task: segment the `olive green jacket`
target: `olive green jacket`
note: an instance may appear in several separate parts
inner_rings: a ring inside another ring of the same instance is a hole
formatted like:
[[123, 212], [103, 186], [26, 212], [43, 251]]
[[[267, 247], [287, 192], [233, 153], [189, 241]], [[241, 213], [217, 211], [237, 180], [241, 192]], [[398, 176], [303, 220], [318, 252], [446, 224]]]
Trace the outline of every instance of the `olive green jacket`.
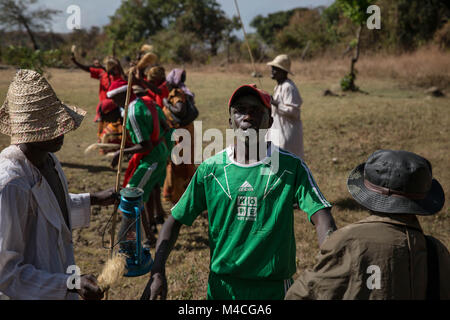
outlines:
[[[307, 271], [300, 275], [286, 294], [286, 299], [420, 299], [426, 299], [427, 279], [427, 254], [426, 241], [418, 220], [414, 215], [403, 215], [393, 216], [372, 215], [367, 218], [358, 222], [347, 226], [335, 232], [322, 244], [318, 258], [318, 262], [311, 271]], [[439, 240], [432, 238], [438, 253], [440, 277], [440, 299], [450, 299], [450, 256], [448, 250]]]

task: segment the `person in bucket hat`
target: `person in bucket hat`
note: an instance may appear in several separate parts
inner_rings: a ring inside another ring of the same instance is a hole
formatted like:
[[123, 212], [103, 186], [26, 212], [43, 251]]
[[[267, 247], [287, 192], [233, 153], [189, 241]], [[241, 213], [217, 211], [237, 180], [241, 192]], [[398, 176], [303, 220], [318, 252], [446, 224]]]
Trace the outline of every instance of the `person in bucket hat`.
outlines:
[[303, 130], [300, 112], [300, 108], [303, 102], [298, 89], [294, 82], [288, 78], [288, 74], [292, 74], [291, 69], [291, 62], [289, 56], [285, 54], [280, 54], [272, 61], [266, 64], [271, 67], [271, 78], [277, 82], [272, 99], [272, 110], [273, 124], [267, 138], [281, 148], [292, 153], [301, 158], [304, 158], [303, 135]]
[[64, 141], [64, 135], [78, 128], [86, 112], [79, 108], [66, 105], [60, 101], [45, 78], [32, 70], [19, 70], [10, 85], [5, 101], [0, 109], [0, 133], [11, 136], [11, 145], [0, 152], [0, 297], [14, 299], [77, 299], [79, 295], [85, 299], [101, 299], [104, 293], [98, 288], [94, 275], [73, 275], [73, 270], [67, 273], [68, 268], [75, 265], [71, 230], [75, 228], [85, 227], [89, 225], [91, 205], [112, 205], [117, 197], [112, 189], [95, 193], [72, 194], [68, 192], [68, 185], [60, 163], [53, 153], [61, 149]]
[[450, 256], [446, 247], [438, 240], [430, 236], [425, 236], [416, 215], [426, 216], [435, 214], [442, 209], [445, 199], [442, 187], [432, 174], [432, 167], [429, 161], [418, 155], [407, 151], [379, 150], [370, 156], [366, 162], [359, 165], [350, 173], [347, 184], [349, 192], [358, 203], [370, 211], [371, 215], [365, 219], [347, 226], [333, 233], [321, 246], [318, 262], [313, 269], [300, 275], [286, 295], [287, 299], [450, 299]]
[[[336, 229], [330, 210], [331, 206], [320, 191], [305, 163], [299, 158], [266, 142], [262, 133], [269, 128], [272, 122], [270, 106], [270, 95], [253, 84], [239, 86], [232, 95], [228, 103], [229, 117], [229, 124], [236, 134], [238, 142], [231, 143], [227, 148], [206, 160], [198, 167], [189, 185], [164, 224], [158, 238], [155, 259], [151, 277], [141, 299], [165, 298], [167, 291], [167, 284], [165, 272], [165, 263], [176, 241], [182, 225], [190, 226], [203, 211], [208, 210], [209, 241], [211, 252], [211, 258], [207, 294], [208, 300], [272, 300], [283, 299], [287, 290], [293, 281], [292, 277], [296, 270], [296, 259], [293, 203], [297, 202], [307, 218], [315, 227], [320, 244], [328, 233]], [[253, 152], [258, 147], [258, 152]]]

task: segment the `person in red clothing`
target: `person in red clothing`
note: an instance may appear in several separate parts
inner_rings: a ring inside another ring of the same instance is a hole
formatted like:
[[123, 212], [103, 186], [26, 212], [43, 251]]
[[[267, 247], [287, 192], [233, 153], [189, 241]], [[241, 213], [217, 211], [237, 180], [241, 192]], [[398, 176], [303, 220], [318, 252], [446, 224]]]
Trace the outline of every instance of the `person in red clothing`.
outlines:
[[169, 91], [167, 87], [166, 82], [165, 69], [161, 66], [153, 66], [147, 73], [147, 81], [152, 84], [156, 86], [161, 92], [158, 94], [148, 89], [148, 95], [151, 99], [155, 101], [158, 106], [163, 107], [163, 99], [169, 97]]
[[99, 123], [97, 136], [99, 137], [103, 131], [104, 127], [104, 123], [101, 118], [100, 108], [101, 106], [101, 102], [107, 99], [107, 93], [110, 86], [113, 81], [120, 79], [125, 79], [124, 73], [119, 61], [113, 58], [106, 58], [105, 61], [106, 69], [104, 69], [100, 66], [87, 66], [82, 64], [77, 61], [75, 56], [73, 53], [71, 57], [72, 62], [82, 70], [89, 72], [92, 78], [100, 80], [99, 93], [99, 105], [97, 106], [96, 115], [94, 121]]

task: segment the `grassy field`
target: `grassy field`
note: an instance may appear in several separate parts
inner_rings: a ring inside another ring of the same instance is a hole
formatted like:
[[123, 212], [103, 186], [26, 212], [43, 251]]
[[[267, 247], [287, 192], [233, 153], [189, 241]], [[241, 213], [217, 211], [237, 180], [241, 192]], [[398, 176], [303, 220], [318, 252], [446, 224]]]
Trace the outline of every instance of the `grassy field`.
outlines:
[[[425, 95], [424, 90], [402, 80], [401, 75], [408, 76], [400, 67], [396, 77], [393, 71], [364, 74], [364, 65], [367, 70], [373, 67], [370, 61], [362, 62], [357, 84], [368, 94], [356, 93], [338, 97], [323, 97], [323, 90], [329, 88], [336, 90], [339, 79], [345, 71], [346, 61], [328, 65], [310, 63], [295, 64], [293, 80], [297, 83], [304, 101], [302, 108], [306, 161], [323, 193], [334, 206], [332, 211], [339, 228], [363, 218], [367, 215], [350, 197], [346, 187], [346, 181], [349, 171], [358, 164], [365, 161], [369, 154], [380, 148], [401, 149], [417, 153], [429, 159], [433, 165], [433, 174], [441, 182], [446, 194], [450, 194], [449, 152], [450, 148], [450, 101], [448, 97], [432, 98]], [[97, 191], [114, 185], [115, 172], [109, 168], [109, 162], [99, 156], [85, 156], [82, 151], [96, 140], [96, 126], [93, 121], [97, 99], [98, 82], [82, 71], [60, 70], [50, 70], [52, 75], [50, 81], [61, 100], [85, 108], [88, 114], [80, 129], [67, 135], [62, 150], [57, 154], [68, 178], [70, 192]], [[178, 241], [167, 263], [167, 269], [169, 290], [168, 299], [205, 299], [209, 264], [209, 253], [206, 217], [199, 217], [192, 227], [183, 227]], [[227, 69], [211, 68], [188, 68], [187, 84], [195, 94], [204, 130], [211, 128], [226, 129], [228, 121], [227, 104], [230, 95], [239, 84], [259, 82], [242, 71], [249, 70], [248, 66], [240, 69], [236, 67]], [[92, 207], [91, 227], [81, 230], [76, 230], [73, 235], [76, 259], [83, 273], [99, 274], [109, 252], [102, 248], [101, 235], [113, 208]], [[315, 230], [301, 211], [296, 211], [295, 225], [297, 245], [297, 272], [313, 266], [318, 249]], [[424, 231], [440, 239], [446, 246], [450, 248], [450, 207], [447, 202], [442, 211], [436, 216], [419, 218]], [[110, 299], [139, 299], [149, 276], [136, 278], [123, 278], [110, 292]], [[0, 102], [4, 101], [8, 85], [14, 74], [14, 69], [0, 70]], [[270, 71], [260, 64], [259, 69], [263, 71], [262, 86], [271, 93], [275, 84], [268, 76]], [[9, 138], [0, 135], [0, 150], [9, 145]], [[448, 70], [449, 58], [443, 62], [441, 69]]]

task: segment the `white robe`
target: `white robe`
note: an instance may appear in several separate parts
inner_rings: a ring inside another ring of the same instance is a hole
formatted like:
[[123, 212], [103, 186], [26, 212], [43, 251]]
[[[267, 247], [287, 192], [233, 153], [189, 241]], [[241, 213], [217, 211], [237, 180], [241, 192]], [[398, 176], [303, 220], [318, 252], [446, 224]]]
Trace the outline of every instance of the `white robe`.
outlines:
[[300, 113], [300, 107], [302, 103], [302, 99], [296, 86], [289, 78], [281, 84], [276, 86], [275, 86], [273, 98], [278, 103], [278, 107], [272, 106], [272, 116], [274, 121], [268, 136], [268, 140], [270, 140], [277, 146], [296, 155], [301, 158], [304, 159], [303, 138], [303, 134], [302, 123]]
[[[38, 299], [54, 300], [65, 299], [78, 299], [78, 294], [67, 292], [67, 280], [73, 273], [66, 273], [69, 266], [75, 265], [72, 238], [72, 234], [64, 219], [58, 202], [51, 188], [39, 171], [25, 156], [18, 146], [12, 145], [3, 150], [0, 154], [0, 298], [21, 299], [31, 300]], [[60, 164], [56, 157], [51, 155], [65, 192], [71, 228], [88, 227], [90, 220], [90, 194], [68, 194], [68, 185]]]

